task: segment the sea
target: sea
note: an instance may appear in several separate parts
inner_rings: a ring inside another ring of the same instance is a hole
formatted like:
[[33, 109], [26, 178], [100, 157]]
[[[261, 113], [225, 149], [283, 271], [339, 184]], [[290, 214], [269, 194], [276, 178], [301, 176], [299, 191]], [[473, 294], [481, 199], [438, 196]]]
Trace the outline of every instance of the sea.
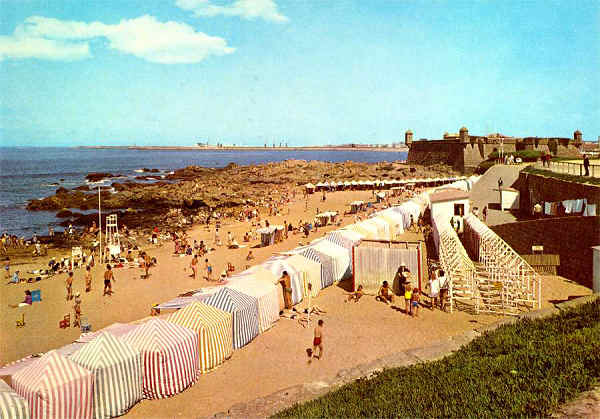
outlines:
[[[0, 147], [0, 233], [6, 232], [19, 236], [30, 237], [35, 233], [39, 235], [47, 235], [49, 225], [56, 231], [63, 231], [57, 224], [63, 220], [56, 218], [56, 211], [26, 211], [27, 201], [53, 195], [58, 187], [63, 187], [68, 189], [87, 184], [85, 177], [89, 172], [106, 172], [123, 175], [113, 180], [106, 180], [100, 185], [108, 186], [113, 182], [120, 182], [131, 180], [140, 175], [165, 175], [174, 170], [192, 165], [207, 167], [223, 167], [231, 162], [241, 165], [250, 165], [294, 159], [336, 162], [352, 161], [363, 162], [372, 162], [406, 160], [407, 152], [330, 150], [304, 150], [300, 151], [272, 150], [233, 151], [227, 150], [150, 150], [128, 149], [96, 149], [68, 147]], [[160, 173], [141, 173], [142, 168], [159, 169]]]

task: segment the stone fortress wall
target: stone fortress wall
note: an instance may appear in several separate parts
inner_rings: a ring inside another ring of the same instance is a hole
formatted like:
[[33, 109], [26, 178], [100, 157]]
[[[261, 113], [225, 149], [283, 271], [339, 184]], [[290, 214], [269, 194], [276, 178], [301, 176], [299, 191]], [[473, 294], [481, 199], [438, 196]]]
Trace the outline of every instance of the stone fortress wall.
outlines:
[[553, 156], [568, 157], [580, 157], [579, 147], [582, 143], [582, 135], [581, 131], [575, 131], [573, 138], [550, 138], [528, 137], [521, 138], [509, 137], [498, 134], [492, 134], [488, 136], [475, 136], [469, 135], [467, 128], [462, 126], [458, 134], [444, 134], [444, 138], [440, 140], [426, 140], [414, 141], [412, 130], [405, 133], [405, 144], [409, 147], [408, 162], [410, 163], [427, 165], [443, 163], [451, 166], [456, 170], [466, 173], [472, 173], [482, 161], [486, 160], [491, 153], [503, 149], [506, 154], [522, 150], [534, 150], [552, 154]]

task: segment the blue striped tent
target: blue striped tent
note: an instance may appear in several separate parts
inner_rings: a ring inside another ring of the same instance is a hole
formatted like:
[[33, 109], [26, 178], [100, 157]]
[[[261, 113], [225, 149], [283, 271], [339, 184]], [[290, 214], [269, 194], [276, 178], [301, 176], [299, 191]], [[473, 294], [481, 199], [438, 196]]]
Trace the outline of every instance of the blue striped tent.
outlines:
[[233, 345], [234, 349], [238, 349], [244, 346], [253, 340], [259, 333], [259, 322], [258, 299], [229, 288], [222, 288], [217, 292], [204, 301], [204, 303], [233, 314]]
[[0, 378], [0, 419], [26, 419], [30, 417], [30, 414], [28, 402], [24, 398], [20, 396], [7, 384]]
[[84, 344], [83, 348], [73, 354], [70, 359], [81, 366], [93, 372], [95, 377], [94, 390], [94, 399], [93, 416], [98, 419], [119, 416], [124, 414], [143, 397], [143, 373], [141, 353], [119, 338], [109, 333], [103, 332], [89, 343]]
[[[360, 243], [364, 237], [359, 233], [351, 230], [337, 230], [329, 233], [325, 238], [335, 244], [348, 250], [350, 261], [352, 258], [352, 248]], [[352, 265], [350, 262], [350, 270], [352, 273]]]
[[321, 265], [321, 290], [331, 285], [335, 282], [332, 268], [332, 264], [331, 257], [327, 255], [323, 254], [312, 247], [308, 246], [303, 248], [297, 253], [303, 256], [310, 260], [317, 262]]

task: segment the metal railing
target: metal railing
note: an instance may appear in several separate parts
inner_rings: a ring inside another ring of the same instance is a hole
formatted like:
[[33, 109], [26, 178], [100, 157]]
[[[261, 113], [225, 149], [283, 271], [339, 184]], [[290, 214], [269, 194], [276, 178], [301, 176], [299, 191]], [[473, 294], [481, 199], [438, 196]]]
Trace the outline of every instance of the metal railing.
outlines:
[[[585, 169], [583, 163], [577, 163], [565, 161], [549, 161], [549, 166], [545, 165], [541, 162], [536, 162], [534, 167], [537, 169], [550, 170], [556, 173], [568, 174], [578, 176], [585, 176]], [[595, 177], [600, 178], [600, 164], [590, 164], [589, 169], [589, 177]]]

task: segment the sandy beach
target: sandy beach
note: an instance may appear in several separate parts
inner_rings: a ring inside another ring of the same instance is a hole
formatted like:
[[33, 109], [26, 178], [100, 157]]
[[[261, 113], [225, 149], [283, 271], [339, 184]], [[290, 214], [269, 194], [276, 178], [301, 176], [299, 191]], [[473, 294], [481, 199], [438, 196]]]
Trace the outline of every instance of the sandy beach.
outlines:
[[[418, 318], [409, 317], [395, 307], [376, 302], [372, 296], [366, 296], [358, 303], [344, 303], [348, 281], [322, 291], [314, 303], [326, 313], [321, 317], [325, 322], [325, 357], [308, 364], [305, 349], [310, 346], [312, 329], [302, 327], [296, 320], [282, 319], [273, 327], [242, 349], [235, 351], [232, 358], [213, 372], [201, 376], [196, 384], [177, 396], [164, 400], [145, 400], [135, 406], [128, 415], [134, 417], [191, 417], [204, 416], [225, 410], [233, 404], [269, 394], [292, 385], [335, 376], [339, 370], [370, 361], [407, 348], [416, 347], [493, 322], [499, 317], [487, 315], [477, 316], [458, 311], [451, 314], [422, 308]], [[141, 269], [115, 269], [114, 295], [102, 297], [102, 266], [95, 266], [92, 292], [84, 293], [83, 270], [76, 270], [73, 291], [82, 293], [82, 315], [87, 316], [94, 331], [114, 323], [134, 321], [149, 315], [151, 305], [171, 299], [185, 291], [215, 285], [203, 279], [194, 280], [188, 276], [191, 257], [172, 256], [174, 244], [167, 242], [161, 246], [148, 246], [149, 255], [158, 258], [158, 266], [152, 269], [148, 280], [140, 279]], [[80, 334], [78, 328], [60, 329], [58, 324], [65, 314], [72, 313], [72, 302], [65, 299], [65, 273], [33, 284], [4, 285], [1, 300], [1, 363], [10, 362], [33, 353], [43, 352], [73, 342]], [[318, 209], [344, 212], [349, 202], [358, 199], [372, 201], [372, 191], [345, 191], [329, 193], [325, 203], [321, 201], [321, 194], [310, 195], [308, 209], [300, 194], [279, 217], [267, 217], [272, 224], [312, 219]], [[240, 271], [247, 265], [259, 264], [275, 253], [296, 247], [339, 227], [329, 226], [311, 234], [308, 240], [301, 235], [291, 235], [283, 242], [273, 246], [252, 249], [256, 259], [250, 263], [245, 260], [250, 248], [227, 249], [223, 246], [207, 256], [217, 273], [223, 271], [229, 261]], [[589, 289], [556, 277], [547, 277], [543, 286], [543, 307], [551, 301], [592, 293]], [[43, 301], [30, 307], [14, 309], [7, 306], [22, 300], [25, 289], [41, 289]], [[243, 232], [251, 230], [250, 223], [234, 223], [223, 227], [220, 238], [224, 239], [230, 230], [241, 244]], [[214, 238], [214, 227], [208, 232], [204, 226], [194, 226], [189, 232], [190, 238], [212, 243]], [[25, 328], [15, 328], [15, 321], [20, 319], [25, 314]], [[405, 240], [417, 240], [421, 234], [405, 233]], [[343, 225], [355, 222], [354, 216], [343, 217]]]

